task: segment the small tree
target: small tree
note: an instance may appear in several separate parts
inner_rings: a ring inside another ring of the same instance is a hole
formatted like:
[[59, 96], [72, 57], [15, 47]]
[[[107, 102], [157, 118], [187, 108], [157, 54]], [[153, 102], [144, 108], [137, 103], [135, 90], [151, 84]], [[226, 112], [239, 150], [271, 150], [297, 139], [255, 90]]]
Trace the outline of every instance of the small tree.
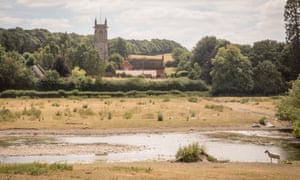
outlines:
[[60, 76], [65, 77], [69, 76], [70, 75], [70, 71], [68, 66], [67, 65], [64, 57], [60, 56], [56, 57], [53, 63], [52, 68], [52, 69], [56, 70], [59, 74]]
[[119, 53], [114, 53], [110, 55], [109, 60], [109, 61], [114, 62], [117, 66], [117, 68], [119, 68], [121, 64], [121, 62], [122, 64], [124, 60], [124, 56], [123, 58]]
[[293, 122], [294, 124], [294, 133], [298, 136], [300, 136], [300, 74], [297, 79], [297, 80], [294, 81], [292, 88], [289, 92], [288, 96], [284, 97], [281, 102], [278, 109], [277, 114], [278, 117], [283, 120], [287, 120]]
[[230, 45], [226, 48], [220, 48], [217, 54], [215, 59], [213, 59], [213, 66], [211, 74], [212, 78], [212, 94], [243, 94], [251, 92], [253, 86], [252, 73], [252, 69], [251, 64], [247, 57], [242, 55], [239, 48], [233, 45]]
[[259, 62], [258, 64], [253, 70], [254, 90], [255, 93], [257, 93], [266, 95], [271, 94], [277, 94], [284, 91], [284, 84], [281, 77], [281, 73], [277, 70], [276, 66], [270, 61], [266, 60], [267, 61]]

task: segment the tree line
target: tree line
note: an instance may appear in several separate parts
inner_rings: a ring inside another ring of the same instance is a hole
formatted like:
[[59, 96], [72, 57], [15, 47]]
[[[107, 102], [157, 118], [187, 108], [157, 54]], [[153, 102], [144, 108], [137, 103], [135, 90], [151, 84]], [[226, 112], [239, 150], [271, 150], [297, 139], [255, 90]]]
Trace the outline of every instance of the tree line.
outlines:
[[247, 45], [233, 44], [226, 40], [218, 39], [213, 36], [208, 36], [201, 39], [196, 45], [191, 52], [181, 48], [175, 48], [172, 54], [175, 61], [171, 66], [175, 66], [177, 70], [176, 74], [182, 74], [182, 72], [186, 72], [185, 76], [187, 76], [192, 79], [202, 79], [208, 84], [212, 85], [212, 93], [216, 95], [221, 94], [232, 95], [259, 94], [264, 95], [279, 94], [285, 92], [290, 85], [289, 81], [296, 79], [299, 72], [294, 69], [298, 67], [293, 60], [291, 46], [287, 43], [279, 42], [272, 40], [264, 40], [256, 42], [252, 45]]
[[[60, 77], [71, 77], [73, 81], [84, 81], [81, 79], [89, 77], [101, 78], [105, 72], [112, 72], [116, 70], [121, 62], [130, 54], [146, 54], [169, 53], [176, 47], [183, 48], [179, 43], [169, 40], [152, 39], [151, 41], [145, 40], [126, 40], [121, 38], [117, 38], [109, 40], [110, 62], [105, 64], [93, 46], [93, 35], [80, 35], [73, 33], [52, 33], [47, 30], [43, 29], [25, 30], [20, 27], [9, 29], [0, 29], [0, 62], [0, 69], [4, 69], [0, 73], [0, 82], [1, 86], [0, 90], [8, 89], [29, 88], [35, 88], [34, 85], [38, 86], [43, 85], [50, 79], [57, 79], [56, 71]], [[35, 79], [30, 67], [36, 64], [41, 65], [47, 72], [43, 80], [45, 81]], [[84, 72], [84, 76], [78, 78], [78, 72]], [[11, 71], [14, 71], [15, 76], [10, 76]], [[25, 82], [21, 79], [27, 78]], [[76, 76], [72, 76], [75, 72]], [[8, 66], [12, 68], [7, 69]], [[78, 84], [79, 82], [74, 83]]]

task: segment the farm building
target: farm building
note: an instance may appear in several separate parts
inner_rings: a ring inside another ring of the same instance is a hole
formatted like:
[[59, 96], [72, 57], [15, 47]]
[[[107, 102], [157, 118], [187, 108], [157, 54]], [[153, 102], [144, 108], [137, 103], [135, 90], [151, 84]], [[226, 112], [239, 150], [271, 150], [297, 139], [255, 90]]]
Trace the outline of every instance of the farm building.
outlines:
[[120, 66], [120, 70], [115, 71], [118, 75], [123, 73], [127, 75], [135, 76], [144, 75], [148, 77], [157, 78], [163, 78], [164, 76], [164, 69], [165, 71], [164, 62], [164, 56], [159, 57], [157, 56], [142, 56], [130, 55]]

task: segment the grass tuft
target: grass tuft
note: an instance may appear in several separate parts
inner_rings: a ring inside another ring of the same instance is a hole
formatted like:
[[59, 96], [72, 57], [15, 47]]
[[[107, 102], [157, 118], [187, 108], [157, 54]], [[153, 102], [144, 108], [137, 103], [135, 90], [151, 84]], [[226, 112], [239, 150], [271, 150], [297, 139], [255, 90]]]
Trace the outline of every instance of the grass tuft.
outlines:
[[46, 174], [57, 171], [71, 171], [73, 170], [73, 166], [72, 165], [62, 164], [50, 164], [52, 165], [37, 163], [31, 163], [27, 164], [22, 164], [8, 165], [0, 166], [0, 173], [7, 174], [26, 174], [36, 176]]

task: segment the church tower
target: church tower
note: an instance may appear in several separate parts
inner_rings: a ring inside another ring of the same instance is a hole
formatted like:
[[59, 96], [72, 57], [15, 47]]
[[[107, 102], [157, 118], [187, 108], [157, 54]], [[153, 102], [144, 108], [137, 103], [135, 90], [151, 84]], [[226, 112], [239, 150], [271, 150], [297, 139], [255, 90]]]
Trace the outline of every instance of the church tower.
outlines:
[[99, 53], [101, 58], [106, 62], [108, 61], [108, 37], [107, 28], [108, 28], [107, 24], [107, 20], [105, 17], [105, 21], [104, 24], [97, 24], [97, 19], [95, 19], [95, 23], [94, 28], [95, 29], [94, 34], [94, 47]]

